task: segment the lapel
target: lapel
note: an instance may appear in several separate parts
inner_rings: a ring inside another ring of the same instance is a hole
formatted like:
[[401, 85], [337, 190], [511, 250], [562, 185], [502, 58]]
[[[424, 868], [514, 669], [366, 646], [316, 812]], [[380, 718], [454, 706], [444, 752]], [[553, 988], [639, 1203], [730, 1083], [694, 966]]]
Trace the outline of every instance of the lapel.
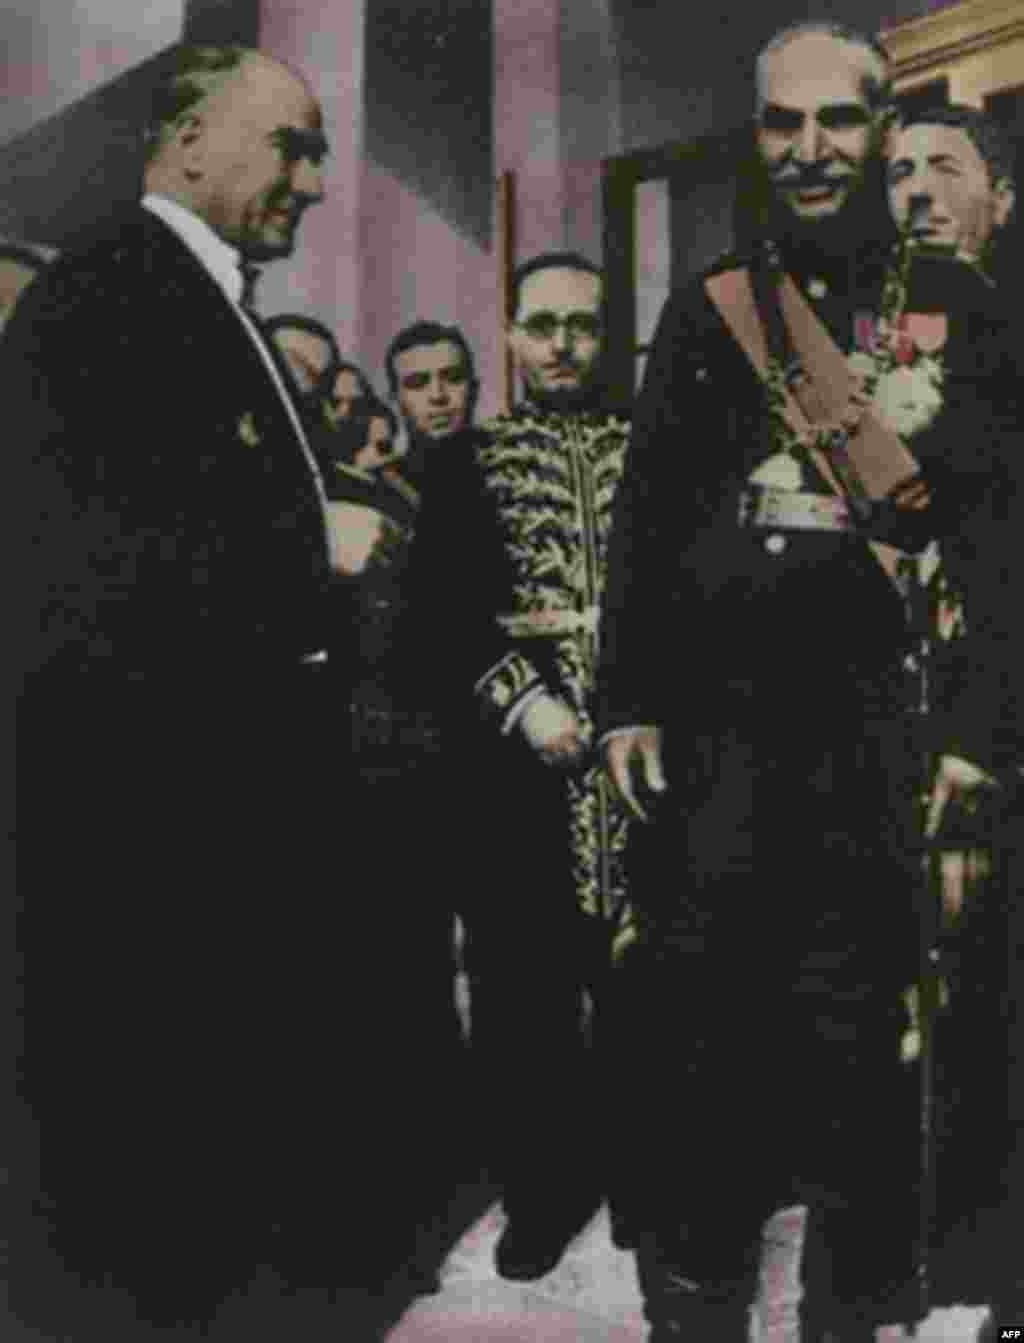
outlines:
[[[215, 369], [219, 389], [225, 399], [225, 410], [233, 413], [241, 441], [255, 447], [265, 437], [292, 448], [298, 460], [308, 468], [305, 446], [296, 429], [284, 399], [289, 396], [287, 377], [282, 374], [280, 392], [254, 342], [258, 338], [280, 374], [283, 368], [270, 342], [264, 337], [257, 317], [250, 318], [257, 332], [255, 339], [224, 292], [195, 255], [161, 219], [139, 205], [121, 238], [137, 237], [143, 267], [151, 284], [157, 288], [161, 302], [161, 320], [171, 324], [171, 335], [190, 347], [193, 357]], [[291, 400], [296, 420], [302, 424], [298, 408]]]
[[259, 335], [263, 347], [267, 352], [278, 373], [283, 387], [308, 439], [309, 433], [306, 412], [293, 385], [293, 376], [283, 356], [275, 343], [265, 332], [263, 319], [256, 313], [250, 312], [249, 316]]

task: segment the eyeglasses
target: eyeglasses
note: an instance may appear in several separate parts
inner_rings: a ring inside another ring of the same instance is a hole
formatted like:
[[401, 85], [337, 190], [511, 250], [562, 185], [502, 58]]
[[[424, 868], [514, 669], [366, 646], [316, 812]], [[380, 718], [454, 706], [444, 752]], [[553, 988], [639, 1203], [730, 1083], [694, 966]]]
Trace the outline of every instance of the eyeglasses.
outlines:
[[564, 328], [568, 340], [596, 339], [601, 335], [602, 325], [599, 315], [583, 312], [573, 312], [562, 318], [551, 312], [539, 312], [533, 314], [524, 321], [514, 323], [532, 339], [540, 341], [552, 340], [560, 329]]

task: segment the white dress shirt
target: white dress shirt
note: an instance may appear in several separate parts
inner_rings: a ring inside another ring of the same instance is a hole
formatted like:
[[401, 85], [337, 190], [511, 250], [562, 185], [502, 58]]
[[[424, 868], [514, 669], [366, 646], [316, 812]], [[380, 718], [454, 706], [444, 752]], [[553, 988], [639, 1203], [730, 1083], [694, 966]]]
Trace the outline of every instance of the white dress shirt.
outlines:
[[224, 294], [255, 347], [281, 399], [314, 479], [322, 507], [326, 502], [322, 476], [310, 449], [304, 429], [277, 367], [251, 319], [240, 304], [243, 288], [240, 253], [213, 231], [207, 223], [182, 204], [155, 193], [146, 193], [140, 205], [162, 220], [177, 236], [202, 265]]
[[[326, 546], [333, 558], [334, 545], [327, 519], [327, 502], [321, 473], [311, 452], [306, 434], [279, 371], [252, 320], [242, 307], [243, 278], [240, 266], [241, 254], [213, 231], [205, 221], [180, 203], [155, 193], [146, 193], [140, 205], [162, 220], [179, 238], [205, 269], [224, 294], [256, 349], [279, 395], [314, 480], [321, 505]], [[321, 651], [302, 659], [307, 662], [326, 660], [326, 653]]]

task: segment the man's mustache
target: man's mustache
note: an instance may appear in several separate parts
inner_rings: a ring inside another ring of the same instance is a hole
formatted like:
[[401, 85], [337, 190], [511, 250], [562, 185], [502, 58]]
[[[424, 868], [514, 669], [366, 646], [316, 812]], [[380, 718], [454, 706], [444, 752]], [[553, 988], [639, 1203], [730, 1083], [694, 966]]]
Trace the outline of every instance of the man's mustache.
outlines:
[[567, 354], [556, 358], [543, 366], [544, 371], [550, 373], [560, 371], [579, 372], [579, 364], [572, 356]]
[[272, 194], [267, 203], [268, 212], [280, 213], [288, 216], [290, 222], [293, 226], [297, 224], [304, 212], [312, 202], [312, 198], [289, 189], [278, 193]]
[[792, 189], [800, 191], [818, 190], [832, 187], [842, 184], [847, 178], [848, 174], [831, 172], [824, 168], [812, 167], [803, 169], [787, 166], [777, 170], [771, 174], [771, 181], [776, 188]]

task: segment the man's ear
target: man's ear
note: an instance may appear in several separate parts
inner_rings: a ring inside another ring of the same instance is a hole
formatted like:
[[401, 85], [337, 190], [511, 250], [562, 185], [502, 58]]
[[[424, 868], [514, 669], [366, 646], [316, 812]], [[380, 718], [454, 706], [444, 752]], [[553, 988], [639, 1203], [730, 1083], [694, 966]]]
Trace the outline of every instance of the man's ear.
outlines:
[[180, 117], [176, 124], [173, 140], [181, 154], [184, 174], [188, 180], [195, 181], [201, 179], [203, 168], [203, 138], [204, 126], [201, 118], [190, 112]]
[[1006, 224], [1015, 204], [1015, 190], [1012, 180], [1008, 178], [1002, 178], [993, 185], [993, 223], [996, 229], [1000, 229]]

